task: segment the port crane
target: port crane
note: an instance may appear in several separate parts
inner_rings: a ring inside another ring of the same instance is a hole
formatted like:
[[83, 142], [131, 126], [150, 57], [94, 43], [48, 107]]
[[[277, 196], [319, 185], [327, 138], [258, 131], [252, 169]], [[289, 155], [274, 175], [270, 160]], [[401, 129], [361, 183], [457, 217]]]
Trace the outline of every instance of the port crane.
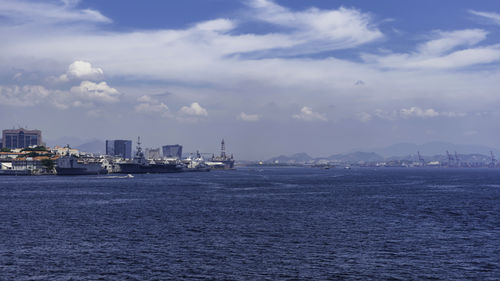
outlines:
[[419, 151], [417, 151], [418, 159], [421, 165], [421, 166], [425, 166], [425, 162]]
[[455, 163], [456, 167], [460, 167], [460, 161], [457, 153], [456, 151], [454, 152], [455, 156]]
[[496, 161], [497, 161], [493, 153], [493, 151], [490, 151], [491, 159], [490, 167], [495, 167], [496, 165]]
[[448, 167], [451, 167], [453, 160], [453, 156], [449, 153], [448, 149], [446, 152], [448, 159]]

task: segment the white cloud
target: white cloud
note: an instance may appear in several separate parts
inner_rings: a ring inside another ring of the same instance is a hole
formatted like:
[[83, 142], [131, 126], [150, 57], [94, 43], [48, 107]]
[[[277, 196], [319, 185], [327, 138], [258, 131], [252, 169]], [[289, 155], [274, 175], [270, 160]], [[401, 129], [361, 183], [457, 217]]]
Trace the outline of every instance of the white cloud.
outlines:
[[440, 114], [441, 116], [453, 118], [458, 117], [464, 117], [468, 115], [467, 113], [461, 112], [440, 112]]
[[89, 104], [81, 101], [77, 98], [73, 97], [66, 91], [48, 89], [40, 85], [27, 85], [21, 86], [16, 85], [12, 86], [0, 86], [0, 104], [5, 105], [21, 107], [29, 107], [41, 105], [46, 105], [61, 109], [66, 109], [72, 107], [77, 107], [88, 106]]
[[254, 122], [259, 120], [260, 118], [260, 116], [256, 114], [247, 114], [244, 112], [242, 112], [236, 117], [240, 120], [250, 122]]
[[486, 12], [471, 10], [469, 10], [469, 13], [486, 19], [496, 24], [500, 25], [500, 15], [499, 13], [491, 12]]
[[406, 109], [404, 108], [400, 110], [400, 115], [404, 118], [418, 117], [419, 118], [429, 118], [436, 117], [440, 115], [439, 112], [438, 112], [431, 108], [429, 109], [422, 109], [418, 107], [413, 107]]
[[207, 116], [208, 114], [207, 110], [205, 108], [201, 107], [199, 103], [195, 102], [188, 106], [184, 106], [180, 109], [180, 113], [185, 115], [196, 116]]
[[410, 117], [425, 118], [444, 117], [452, 118], [463, 117], [467, 116], [467, 114], [465, 113], [459, 112], [439, 111], [435, 111], [437, 110], [431, 108], [427, 109], [423, 109], [419, 107], [413, 107], [405, 109], [406, 108], [404, 108], [400, 110], [399, 115], [403, 118], [412, 118]]
[[425, 119], [441, 117], [453, 118], [464, 117], [468, 114], [460, 112], [444, 111], [439, 111], [431, 108], [424, 109], [420, 107], [414, 106], [413, 107], [398, 109], [400, 110], [387, 111], [379, 109], [375, 110], [372, 114], [364, 112], [358, 115], [359, 119], [364, 122], [371, 121], [372, 117], [376, 117], [381, 119], [393, 121], [400, 119], [405, 119], [416, 118]]
[[[383, 37], [382, 33], [374, 26], [370, 15], [354, 9], [350, 9], [342, 7], [336, 10], [323, 10], [316, 8], [311, 8], [307, 10], [298, 12], [292, 11], [269, 0], [253, 0], [248, 3], [256, 10], [252, 14], [259, 20], [290, 28], [294, 30], [291, 35], [300, 45], [301, 52], [305, 51], [314, 52], [325, 50], [329, 50], [349, 48], [361, 45], [379, 39]], [[314, 46], [310, 43], [314, 41]]]
[[147, 114], [152, 115], [159, 115], [163, 117], [171, 117], [168, 106], [164, 103], [159, 101], [156, 99], [152, 97], [147, 95], [143, 95], [137, 99], [140, 103], [139, 104], [135, 106], [135, 111], [139, 113]]
[[[114, 113], [127, 107], [142, 113], [151, 112], [161, 116], [168, 108], [165, 103], [150, 100], [152, 96], [135, 100], [139, 95], [158, 93], [165, 90], [175, 93], [168, 101], [167, 105], [188, 105], [171, 115], [179, 118], [204, 115], [189, 115], [185, 111], [192, 112], [191, 101], [209, 101], [215, 113], [210, 112], [210, 118], [225, 118], [234, 122], [236, 114], [242, 112], [248, 116], [237, 116], [240, 120], [255, 118], [244, 112], [258, 112], [267, 118], [262, 127], [278, 120], [288, 119], [295, 113], [294, 119], [309, 120], [327, 120], [327, 115], [314, 112], [311, 108], [319, 109], [335, 103], [337, 110], [328, 112], [328, 120], [349, 120], [356, 119], [366, 122], [380, 118], [410, 122], [402, 117], [401, 108], [405, 109], [406, 119], [421, 118], [410, 106], [418, 102], [423, 116], [429, 108], [438, 113], [440, 118], [459, 117], [461, 113], [443, 112], [439, 106], [445, 104], [458, 112], [474, 112], [500, 104], [497, 87], [500, 76], [497, 65], [484, 67], [477, 64], [496, 62], [500, 48], [485, 40], [488, 33], [484, 30], [432, 31], [423, 44], [416, 44], [411, 50], [394, 53], [386, 50], [391, 46], [380, 41], [385, 49], [366, 62], [340, 58], [344, 53], [332, 52], [327, 56], [311, 56], [287, 57], [288, 54], [302, 54], [359, 46], [384, 37], [369, 15], [360, 10], [344, 8], [332, 10], [323, 9], [291, 10], [268, 1], [253, 1], [265, 6], [248, 8], [249, 17], [232, 19], [223, 18], [192, 24], [186, 29], [128, 30], [97, 29], [94, 21], [75, 24], [56, 24], [41, 28], [21, 28], [3, 20], [0, 32], [8, 39], [0, 45], [0, 68], [3, 77], [12, 77], [19, 70], [25, 71], [18, 83], [44, 84], [35, 77], [40, 73], [61, 74], [61, 68], [75, 62], [75, 58], [83, 58], [90, 63], [86, 73], [97, 74], [95, 69], [105, 69], [108, 76], [116, 78], [115, 83], [126, 82], [113, 86], [128, 94], [122, 99], [135, 101], [134, 105], [122, 104], [107, 107], [104, 111]], [[68, 84], [43, 85], [50, 94], [48, 99], [37, 97], [37, 104], [57, 102], [60, 107], [107, 106], [102, 100], [118, 100], [118, 95], [93, 95], [93, 90], [81, 90], [80, 80], [99, 82], [83, 76], [79, 80], [73, 79], [75, 90], [61, 89]], [[256, 21], [280, 26], [274, 32], [242, 33], [237, 24], [250, 24]], [[12, 93], [7, 102], [18, 104], [35, 104], [28, 99], [12, 99]], [[310, 105], [299, 112], [289, 112], [289, 107], [298, 105]], [[61, 87], [59, 95], [50, 87]], [[16, 18], [20, 23], [26, 19], [16, 14]], [[429, 124], [437, 117], [426, 117]], [[73, 11], [77, 5], [64, 8]], [[474, 69], [459, 69], [473, 65]], [[258, 59], [251, 59], [256, 52]], [[377, 112], [373, 108], [385, 108]], [[355, 48], [348, 53], [356, 54]]]
[[327, 119], [324, 115], [313, 111], [311, 107], [305, 106], [301, 109], [301, 110], [299, 114], [297, 114], [293, 115], [293, 118], [305, 121], [327, 121]]
[[111, 20], [95, 10], [87, 9], [77, 9], [75, 6], [78, 1], [74, 1], [48, 2], [44, 3], [40, 2], [21, 0], [15, 1], [0, 1], [0, 16], [12, 20], [17, 24], [31, 25], [50, 24], [73, 22], [109, 23]]
[[486, 38], [488, 33], [486, 31], [479, 29], [467, 29], [465, 30], [461, 30], [449, 32], [437, 31], [435, 35], [436, 38], [429, 41], [423, 44], [418, 47], [418, 51], [420, 55], [427, 56], [439, 55], [452, 50], [463, 45], [468, 47], [473, 46], [482, 41]]
[[196, 25], [196, 29], [198, 29], [204, 31], [227, 32], [235, 27], [235, 25], [231, 20], [227, 19], [215, 19], [217, 20], [212, 20], [204, 22], [202, 22]]
[[98, 78], [103, 75], [103, 70], [100, 68], [92, 67], [91, 63], [83, 61], [74, 61], [68, 68], [67, 73], [60, 76], [59, 79], [62, 81], [68, 81], [68, 80], [73, 78], [90, 79], [94, 79]]
[[95, 83], [90, 81], [82, 81], [79, 86], [75, 86], [71, 88], [70, 92], [79, 98], [91, 101], [109, 103], [114, 103], [119, 101], [119, 96], [121, 95], [117, 90], [113, 88], [108, 86], [106, 82]]
[[0, 104], [6, 105], [17, 106], [33, 106], [41, 103], [50, 96], [50, 91], [44, 87], [39, 85], [13, 86], [0, 86]]
[[450, 69], [461, 68], [481, 64], [485, 64], [500, 61], [500, 44], [494, 45], [475, 47], [478, 43], [486, 39], [488, 33], [480, 29], [467, 29], [449, 32], [438, 31], [432, 33], [434, 38], [424, 43], [417, 46], [417, 51], [412, 53], [392, 53], [379, 55], [363, 54], [362, 57], [367, 63], [371, 63], [379, 67], [398, 69]]
[[358, 119], [362, 122], [367, 122], [373, 119], [373, 116], [370, 114], [366, 112], [362, 112], [360, 113], [359, 113], [357, 117], [358, 117]]

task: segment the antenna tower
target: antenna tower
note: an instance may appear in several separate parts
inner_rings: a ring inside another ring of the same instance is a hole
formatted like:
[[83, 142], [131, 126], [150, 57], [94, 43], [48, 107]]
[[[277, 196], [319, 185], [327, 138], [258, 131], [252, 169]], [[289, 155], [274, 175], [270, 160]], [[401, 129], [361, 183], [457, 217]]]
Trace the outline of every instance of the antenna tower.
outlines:
[[222, 159], [226, 158], [225, 148], [225, 144], [224, 139], [222, 139], [221, 144], [221, 158], [224, 158]]

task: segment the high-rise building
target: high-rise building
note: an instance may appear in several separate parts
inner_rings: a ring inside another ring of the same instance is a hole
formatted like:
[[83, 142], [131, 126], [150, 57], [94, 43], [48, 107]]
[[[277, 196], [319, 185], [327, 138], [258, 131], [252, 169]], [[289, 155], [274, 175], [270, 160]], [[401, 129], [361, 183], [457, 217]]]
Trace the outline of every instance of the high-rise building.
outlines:
[[42, 145], [42, 136], [40, 130], [29, 130], [22, 128], [18, 128], [20, 129], [3, 130], [2, 135], [2, 147], [11, 149], [20, 148], [25, 148], [31, 146], [38, 146]]
[[145, 152], [147, 160], [148, 159], [160, 159], [161, 157], [161, 153], [160, 148], [152, 149], [154, 148], [146, 148]]
[[122, 158], [131, 159], [132, 157], [132, 141], [130, 140], [106, 140], [106, 155], [122, 157]]
[[163, 157], [168, 158], [176, 158], [181, 159], [182, 157], [182, 145], [177, 144], [175, 145], [166, 145], [162, 147], [163, 155]]

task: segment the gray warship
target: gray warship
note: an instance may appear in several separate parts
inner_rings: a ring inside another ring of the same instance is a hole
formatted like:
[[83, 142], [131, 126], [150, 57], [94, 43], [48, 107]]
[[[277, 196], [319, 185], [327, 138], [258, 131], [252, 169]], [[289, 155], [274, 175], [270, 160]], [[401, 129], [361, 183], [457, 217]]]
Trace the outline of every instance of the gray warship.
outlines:
[[132, 161], [124, 163], [118, 163], [119, 168], [117, 173], [128, 174], [135, 174], [158, 173], [174, 173], [183, 172], [183, 165], [176, 163], [172, 163], [165, 161], [158, 162], [156, 161], [149, 162], [145, 157], [141, 147], [140, 137], [139, 136], [136, 151], [136, 152]]
[[107, 174], [108, 172], [101, 163], [92, 158], [78, 157], [71, 155], [68, 154], [57, 159], [57, 164], [56, 169], [57, 175], [92, 175]]

